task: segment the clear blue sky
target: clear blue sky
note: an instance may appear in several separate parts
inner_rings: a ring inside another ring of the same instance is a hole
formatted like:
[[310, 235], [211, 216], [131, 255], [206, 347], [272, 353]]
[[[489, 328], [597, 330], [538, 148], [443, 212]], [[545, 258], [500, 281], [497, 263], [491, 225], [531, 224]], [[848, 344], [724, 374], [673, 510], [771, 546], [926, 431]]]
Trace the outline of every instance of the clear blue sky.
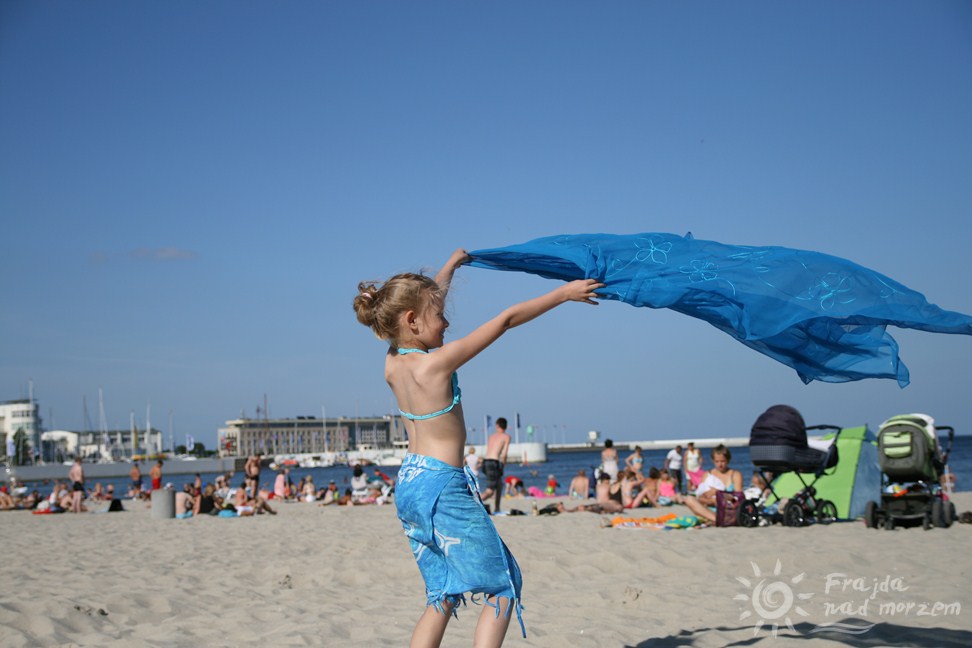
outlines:
[[[96, 426], [98, 387], [103, 387], [109, 426], [127, 427], [130, 412], [167, 432], [170, 410], [178, 443], [189, 433], [212, 448], [219, 426], [269, 399], [271, 416], [384, 414], [394, 407], [382, 374], [384, 346], [355, 320], [351, 305], [357, 281], [440, 265], [454, 248], [492, 248], [553, 234], [671, 232], [731, 243], [812, 249], [852, 259], [918, 290], [943, 308], [972, 313], [972, 4], [965, 2], [259, 2], [5, 1], [0, 6], [0, 400], [26, 397], [30, 378], [48, 428], [82, 429], [84, 396]], [[972, 338], [893, 330], [913, 383], [902, 391], [890, 380], [804, 385], [792, 370], [746, 348], [710, 326], [680, 315], [606, 302], [596, 308], [572, 303], [512, 333], [461, 371], [467, 424], [481, 439], [483, 415], [520, 415], [550, 439], [578, 441], [592, 428], [618, 440], [747, 434], [755, 417], [770, 404], [790, 403], [810, 422], [875, 426], [892, 414], [923, 410], [963, 432], [972, 432]], [[552, 282], [531, 276], [465, 268], [458, 273], [449, 310], [453, 334], [462, 335], [509, 304], [553, 288]]]

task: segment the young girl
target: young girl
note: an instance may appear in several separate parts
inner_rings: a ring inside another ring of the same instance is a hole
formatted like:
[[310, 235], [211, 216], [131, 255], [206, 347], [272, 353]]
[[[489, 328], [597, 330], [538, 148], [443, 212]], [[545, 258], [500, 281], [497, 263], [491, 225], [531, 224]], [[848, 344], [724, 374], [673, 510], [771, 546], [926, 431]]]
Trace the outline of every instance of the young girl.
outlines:
[[658, 506], [667, 506], [674, 503], [678, 504], [682, 503], [682, 497], [677, 491], [677, 484], [667, 469], [661, 469], [658, 484]]
[[380, 285], [360, 283], [354, 305], [358, 320], [391, 345], [385, 359], [385, 377], [398, 402], [408, 435], [408, 451], [399, 472], [395, 499], [399, 516], [426, 585], [427, 605], [413, 632], [411, 646], [439, 646], [449, 619], [465, 592], [484, 595], [490, 608], [483, 608], [475, 633], [476, 646], [501, 646], [514, 608], [523, 629], [520, 598], [521, 578], [517, 563], [497, 533], [479, 497], [474, 475], [462, 468], [466, 431], [456, 370], [497, 340], [504, 333], [570, 300], [594, 304], [595, 291], [604, 285], [592, 280], [573, 281], [535, 299], [512, 306], [465, 337], [444, 344], [443, 339], [448, 323], [443, 313], [448, 288], [455, 270], [470, 259], [463, 249], [456, 250], [434, 279], [418, 274], [399, 274]]

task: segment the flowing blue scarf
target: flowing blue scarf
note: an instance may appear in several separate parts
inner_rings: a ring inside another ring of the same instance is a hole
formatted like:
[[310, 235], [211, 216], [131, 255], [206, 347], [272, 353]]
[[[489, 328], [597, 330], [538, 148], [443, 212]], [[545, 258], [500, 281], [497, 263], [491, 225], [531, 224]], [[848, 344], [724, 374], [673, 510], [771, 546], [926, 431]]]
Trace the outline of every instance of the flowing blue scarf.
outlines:
[[885, 328], [889, 325], [932, 332], [972, 335], [972, 317], [930, 304], [923, 295], [879, 273], [841, 258], [815, 252], [771, 246], [763, 247], [736, 246], [662, 233], [648, 233], [631, 235], [587, 234], [546, 237], [518, 245], [470, 252], [472, 267], [526, 272], [558, 280], [593, 278], [606, 284], [599, 296], [649, 308], [667, 308], [708, 322], [740, 342], [793, 368], [804, 381], [844, 382], [866, 378], [894, 378], [902, 388], [909, 383], [909, 372], [898, 356], [898, 344]]

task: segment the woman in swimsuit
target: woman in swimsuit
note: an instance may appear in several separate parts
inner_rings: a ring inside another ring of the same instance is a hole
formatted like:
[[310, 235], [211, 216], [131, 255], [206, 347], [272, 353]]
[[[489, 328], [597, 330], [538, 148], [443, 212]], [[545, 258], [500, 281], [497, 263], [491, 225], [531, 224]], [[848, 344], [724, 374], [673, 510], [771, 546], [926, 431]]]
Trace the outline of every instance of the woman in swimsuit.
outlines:
[[558, 511], [568, 513], [584, 511], [600, 514], [620, 513], [624, 511], [620, 479], [613, 482], [608, 474], [602, 473], [599, 477], [595, 487], [596, 499], [595, 504], [580, 504], [573, 509], [567, 509], [562, 502], [556, 504]]
[[510, 329], [523, 324], [570, 300], [594, 305], [595, 291], [604, 285], [592, 279], [569, 282], [540, 297], [510, 307], [463, 338], [444, 344], [444, 333], [449, 324], [443, 313], [447, 293], [455, 270], [471, 259], [463, 249], [456, 250], [434, 279], [411, 273], [396, 275], [380, 286], [365, 282], [359, 284], [354, 306], [358, 320], [390, 345], [385, 360], [385, 378], [397, 399], [408, 436], [408, 452], [399, 471], [396, 492], [397, 511], [426, 585], [426, 607], [413, 632], [412, 645], [439, 646], [449, 619], [465, 592], [484, 594], [488, 605], [480, 615], [475, 634], [476, 645], [499, 646], [503, 642], [513, 608], [522, 626], [520, 595], [521, 577], [516, 561], [498, 535], [480, 498], [474, 476], [463, 465], [466, 431], [456, 371]]
[[706, 474], [696, 490], [696, 495], [686, 497], [684, 504], [697, 516], [703, 518], [713, 524], [716, 522], [715, 506], [717, 501], [716, 496], [716, 491], [735, 492], [743, 492], [743, 482], [741, 472], [730, 468], [731, 452], [725, 445], [721, 444], [712, 449], [711, 456], [715, 467]]
[[634, 451], [625, 458], [625, 467], [630, 470], [634, 471], [640, 478], [643, 477], [642, 469], [644, 461], [642, 453], [642, 448], [639, 446], [635, 446]]
[[618, 454], [616, 449], [614, 448], [612, 439], [606, 439], [604, 448], [601, 453], [602, 463], [602, 471], [610, 475], [612, 480], [618, 479], [619, 471]]
[[684, 466], [686, 475], [688, 482], [689, 492], [693, 491], [701, 482], [705, 478], [705, 473], [702, 466], [703, 462], [700, 451], [694, 446], [694, 442], [688, 442], [684, 457]]

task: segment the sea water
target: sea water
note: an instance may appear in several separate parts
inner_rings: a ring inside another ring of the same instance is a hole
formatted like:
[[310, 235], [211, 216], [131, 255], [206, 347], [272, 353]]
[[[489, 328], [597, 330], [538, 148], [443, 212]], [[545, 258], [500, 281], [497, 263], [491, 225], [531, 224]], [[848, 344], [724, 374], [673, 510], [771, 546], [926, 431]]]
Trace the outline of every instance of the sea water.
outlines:
[[[555, 452], [548, 450], [546, 462], [526, 464], [514, 462], [507, 465], [504, 474], [505, 478], [512, 475], [523, 480], [526, 490], [534, 486], [544, 491], [551, 474], [559, 484], [557, 495], [566, 495], [570, 480], [582, 469], [589, 477], [600, 464], [600, 448], [587, 451]], [[956, 436], [949, 459], [949, 469], [956, 477], [956, 491], [972, 490], [972, 435]], [[322, 468], [291, 468], [290, 477], [295, 485], [302, 477], [309, 475], [318, 489], [325, 487], [333, 479], [342, 493], [348, 487], [352, 473], [351, 467], [341, 465]], [[730, 448], [732, 455], [730, 467], [740, 470], [747, 486], [754, 470], [747, 446]], [[668, 449], [643, 451], [643, 472], [647, 473], [649, 467], [663, 468]], [[112, 483], [116, 493], [124, 497], [129, 487], [129, 480], [125, 478], [99, 479], [104, 487]], [[163, 483], [171, 483], [178, 489], [194, 480], [194, 475], [183, 474], [168, 476], [163, 474]], [[261, 472], [261, 488], [272, 489], [276, 472], [265, 467]], [[379, 470], [392, 478], [396, 477], [398, 468], [393, 466], [379, 466]], [[242, 471], [231, 476], [230, 486], [237, 487], [244, 481]], [[50, 490], [50, 484], [27, 483], [31, 489], [36, 488], [46, 495]], [[705, 469], [713, 467], [708, 448], [702, 448]], [[217, 473], [204, 473], [200, 475], [204, 484], [214, 482]], [[620, 449], [619, 454], [621, 466], [631, 451]], [[367, 465], [365, 472], [370, 478], [376, 467]], [[89, 480], [87, 486], [93, 488], [95, 480]], [[144, 484], [150, 483], [145, 470]], [[483, 477], [480, 473], [481, 487]]]

